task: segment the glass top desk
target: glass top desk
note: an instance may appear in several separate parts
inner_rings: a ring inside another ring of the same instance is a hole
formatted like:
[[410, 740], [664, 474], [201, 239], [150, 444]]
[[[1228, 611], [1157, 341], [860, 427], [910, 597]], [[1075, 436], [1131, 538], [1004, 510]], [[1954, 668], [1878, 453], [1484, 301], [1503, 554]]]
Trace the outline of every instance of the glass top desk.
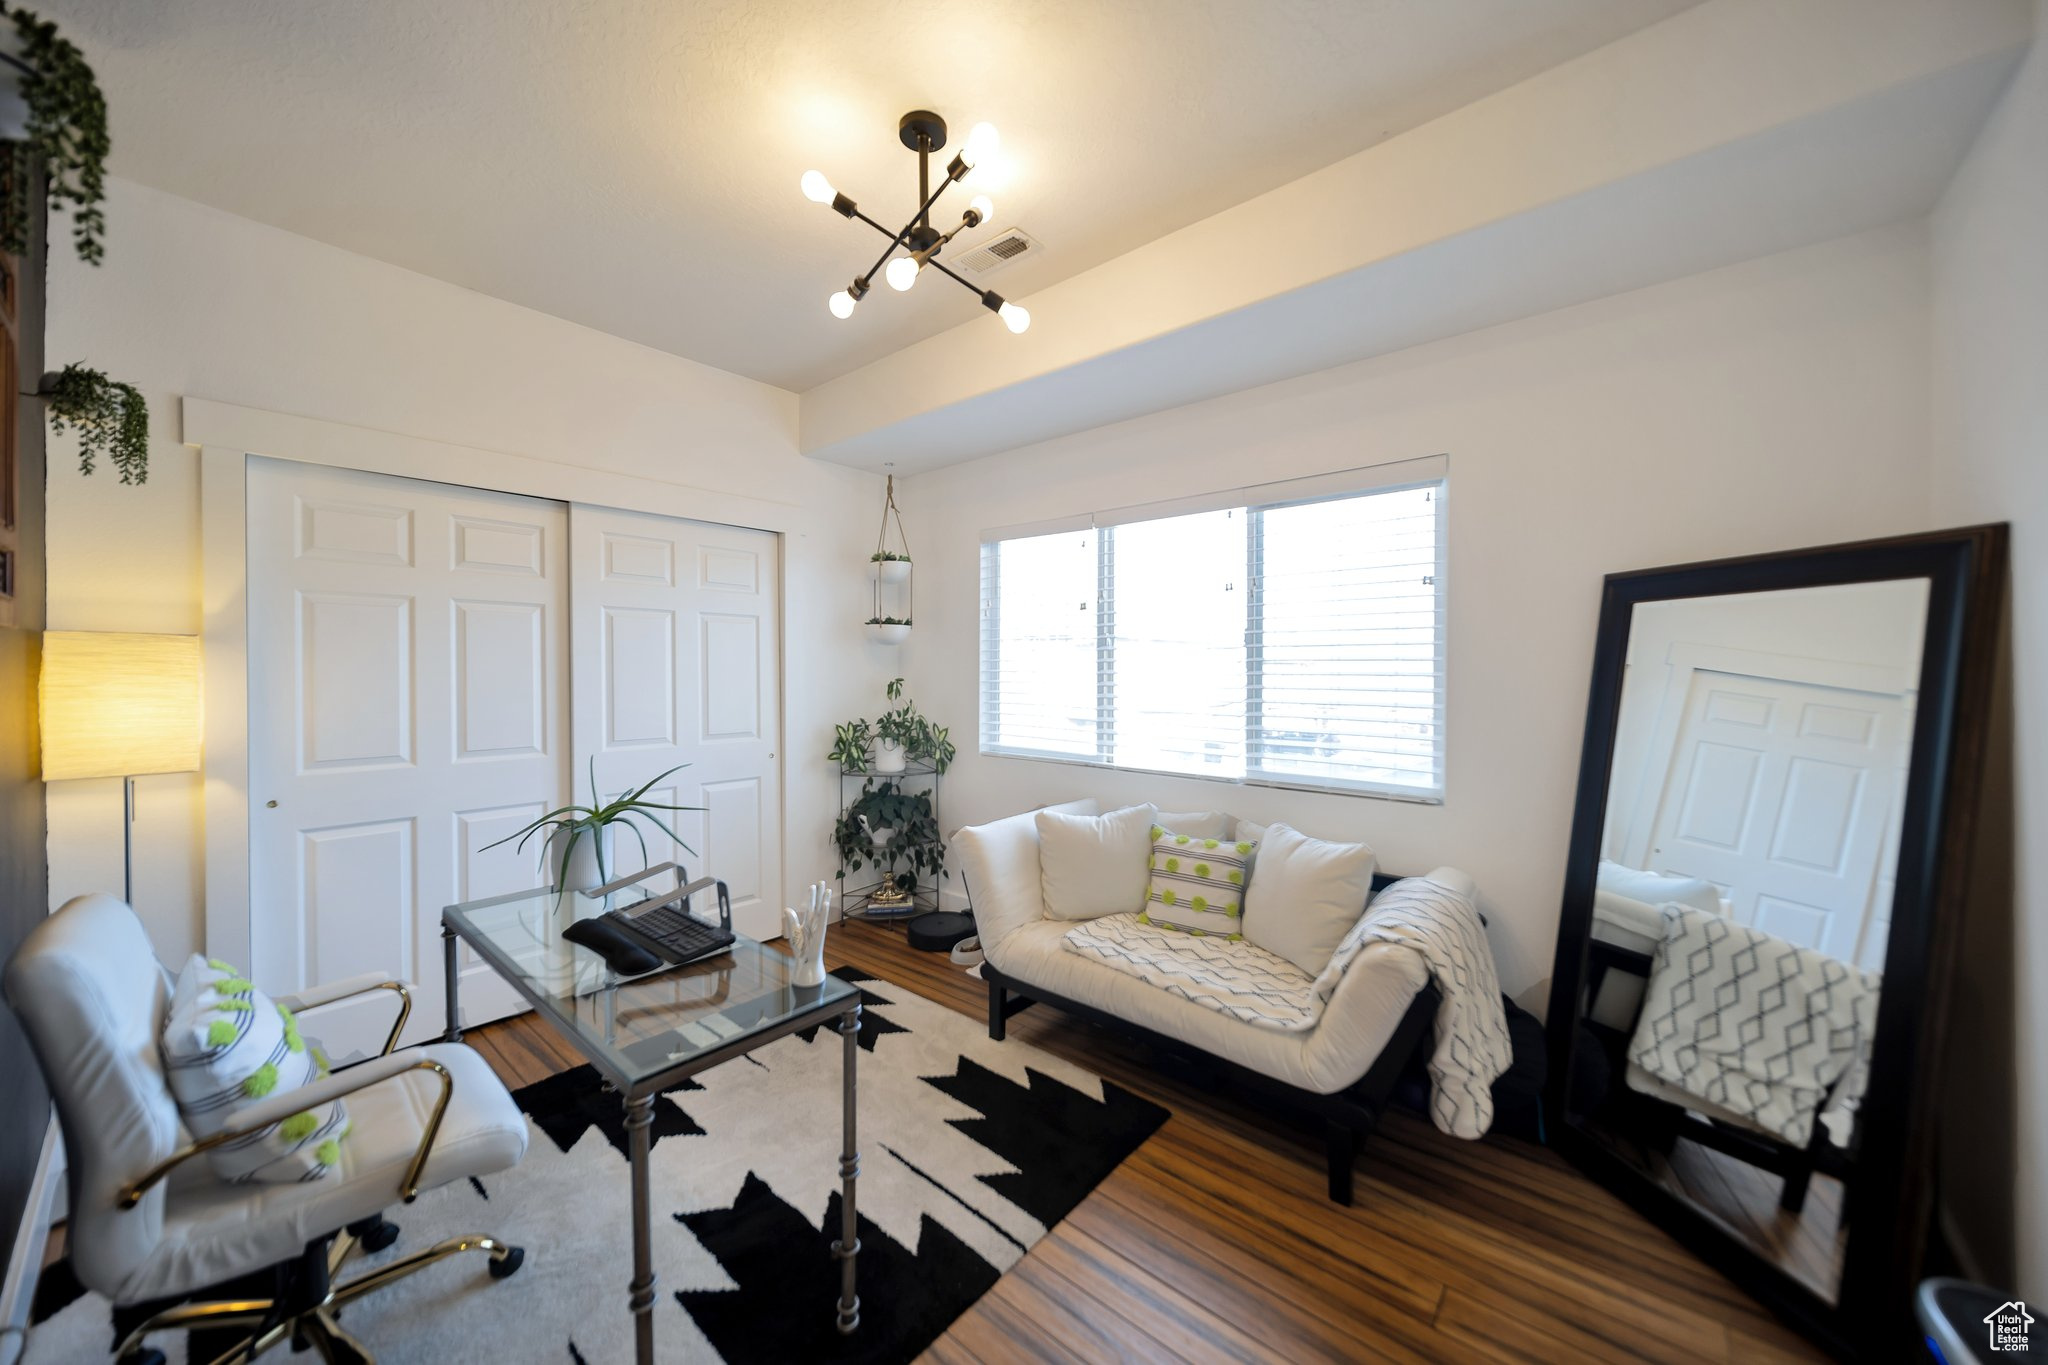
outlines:
[[569, 923], [669, 895], [658, 874], [673, 871], [677, 888], [686, 882], [682, 867], [664, 863], [585, 893], [542, 889], [449, 906], [442, 915], [446, 1001], [446, 1042], [460, 1041], [458, 939], [470, 948], [532, 1006], [539, 1018], [601, 1073], [623, 1098], [631, 1168], [634, 1266], [628, 1301], [636, 1319], [636, 1355], [642, 1365], [653, 1362], [654, 1271], [652, 1266], [648, 1153], [654, 1096], [683, 1080], [794, 1032], [831, 1022], [843, 1038], [843, 1227], [832, 1248], [843, 1269], [836, 1325], [845, 1334], [858, 1327], [855, 1269], [857, 1216], [856, 1069], [860, 1000], [858, 989], [828, 974], [819, 986], [797, 985], [794, 959], [741, 934], [728, 951], [688, 964], [623, 979], [610, 970], [601, 955], [561, 937]]

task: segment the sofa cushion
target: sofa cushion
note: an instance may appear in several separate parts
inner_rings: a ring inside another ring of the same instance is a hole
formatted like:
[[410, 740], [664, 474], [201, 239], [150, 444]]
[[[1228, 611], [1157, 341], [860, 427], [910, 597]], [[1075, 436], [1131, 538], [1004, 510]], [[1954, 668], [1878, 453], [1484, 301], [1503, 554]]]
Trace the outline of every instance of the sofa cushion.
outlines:
[[1366, 844], [1344, 844], [1312, 839], [1285, 825], [1275, 824], [1266, 828], [1246, 896], [1243, 932], [1251, 942], [1281, 956], [1312, 976], [1321, 972], [1344, 937], [1365, 911], [1377, 859]]
[[1156, 824], [1176, 834], [1184, 834], [1193, 837], [1223, 839], [1231, 837], [1233, 830], [1233, 819], [1226, 813], [1218, 811], [1202, 812], [1175, 812], [1159, 811], [1154, 815]]
[[1345, 971], [1317, 1026], [1302, 1032], [1282, 1032], [1254, 1027], [1068, 949], [1064, 940], [1074, 925], [1047, 920], [1017, 928], [1000, 942], [988, 960], [998, 970], [1023, 984], [1110, 1014], [1285, 1083], [1327, 1095], [1356, 1083], [1379, 1055], [1413, 999], [1429, 978], [1421, 956], [1406, 946], [1370, 943]]
[[1598, 865], [1596, 889], [1654, 906], [1673, 902], [1692, 906], [1708, 913], [1723, 913], [1719, 890], [1703, 879], [1640, 870], [1604, 859]]
[[1041, 887], [1045, 913], [1049, 919], [1072, 921], [1090, 919], [1106, 914], [1135, 912], [1144, 905], [1147, 892], [1149, 847], [1156, 809], [1147, 803], [1095, 816], [1064, 814], [1046, 809], [1034, 816], [1040, 845]]
[[1315, 1026], [1327, 997], [1316, 992], [1316, 979], [1281, 957], [1242, 940], [1242, 935], [1193, 935], [1165, 932], [1155, 919], [1144, 915], [1105, 916], [1069, 929], [1063, 939], [1068, 950], [1096, 959], [1113, 969], [1248, 1024], [1281, 1032], [1298, 1032]]
[[1136, 917], [1139, 922], [1199, 936], [1215, 935], [1234, 940], [1243, 939], [1242, 924], [1246, 871], [1255, 845], [1248, 842], [1198, 837], [1157, 824], [1153, 825], [1149, 888], [1144, 908]]

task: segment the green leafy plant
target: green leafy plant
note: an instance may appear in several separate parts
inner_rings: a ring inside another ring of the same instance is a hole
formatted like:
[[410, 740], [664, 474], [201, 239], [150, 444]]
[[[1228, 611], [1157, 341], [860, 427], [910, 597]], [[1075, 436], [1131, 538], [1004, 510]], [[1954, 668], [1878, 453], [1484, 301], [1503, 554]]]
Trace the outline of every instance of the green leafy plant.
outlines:
[[657, 812], [698, 811], [705, 808], [648, 801], [645, 794], [665, 778], [689, 765], [677, 765], [651, 778], [639, 788], [608, 803], [602, 802], [595, 777], [593, 756], [590, 766], [591, 801], [590, 805], [568, 805], [549, 812], [513, 834], [484, 847], [489, 849], [517, 840], [515, 851], [523, 851], [529, 841], [544, 830], [551, 837], [557, 829], [569, 830], [553, 886], [559, 891], [566, 886], [570, 861], [577, 844], [586, 834], [595, 840], [600, 880], [610, 881], [612, 871], [604, 866], [604, 843], [598, 832], [608, 825], [620, 824], [633, 833], [639, 842], [644, 866], [648, 853], [639, 822], [646, 821], [694, 857], [694, 852]]
[[[827, 757], [849, 772], [869, 772], [871, 747], [878, 739], [902, 746], [907, 760], [930, 763], [936, 772], [943, 773], [958, 754], [956, 745], [950, 740], [949, 727], [934, 725], [908, 701], [871, 722], [863, 717], [835, 726], [835, 742]], [[901, 701], [905, 682], [901, 676], [890, 681], [885, 688], [888, 701]]]
[[898, 618], [891, 616], [870, 617], [865, 623], [869, 625], [899, 625], [908, 626], [912, 624], [910, 618]]
[[93, 71], [78, 48], [60, 35], [56, 25], [29, 11], [0, 6], [0, 14], [9, 19], [22, 46], [20, 92], [28, 107], [27, 134], [11, 144], [4, 193], [0, 197], [0, 246], [13, 255], [27, 254], [31, 227], [31, 199], [40, 175], [46, 200], [53, 211], [70, 207], [74, 245], [80, 259], [97, 266], [104, 255], [104, 162], [110, 150], [105, 101]]
[[77, 431], [81, 472], [89, 476], [95, 471], [97, 457], [104, 454], [111, 459], [123, 484], [143, 484], [147, 477], [149, 422], [146, 400], [133, 385], [109, 379], [105, 374], [76, 363], [67, 365], [44, 391], [52, 432]]
[[[878, 782], [871, 778], [864, 783], [861, 794], [836, 822], [832, 838], [840, 860], [840, 875], [844, 877], [871, 865], [881, 872], [886, 880], [907, 893], [916, 889], [920, 875], [948, 878], [944, 863], [946, 850], [929, 792], [906, 792], [895, 779]], [[877, 851], [871, 831], [886, 829], [892, 831], [885, 846]]]
[[901, 553], [893, 551], [881, 550], [871, 555], [870, 560], [875, 563], [892, 562], [911, 562], [910, 557], [907, 552]]

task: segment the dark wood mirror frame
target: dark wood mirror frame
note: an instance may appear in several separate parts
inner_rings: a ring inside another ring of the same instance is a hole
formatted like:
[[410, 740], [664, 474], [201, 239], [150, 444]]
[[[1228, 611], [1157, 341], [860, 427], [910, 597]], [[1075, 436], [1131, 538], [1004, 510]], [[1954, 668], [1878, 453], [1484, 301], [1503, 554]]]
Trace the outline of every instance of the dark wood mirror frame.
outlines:
[[[1873, 1360], [1902, 1359], [1921, 1335], [1912, 1320], [1912, 1292], [1925, 1258], [1932, 1214], [1939, 1059], [1967, 886], [2006, 568], [2007, 528], [2001, 524], [1609, 575], [1603, 591], [1547, 1025], [1553, 1142], [1567, 1158], [1802, 1331], [1840, 1357]], [[1718, 1221], [1670, 1191], [1586, 1131], [1570, 1112], [1574, 1037], [1588, 965], [1594, 893], [1633, 608], [1639, 603], [1911, 578], [1929, 580], [1926, 626], [1870, 1084], [1861, 1111], [1860, 1148], [1845, 1210], [1849, 1231], [1838, 1293], [1834, 1304], [1763, 1259]]]

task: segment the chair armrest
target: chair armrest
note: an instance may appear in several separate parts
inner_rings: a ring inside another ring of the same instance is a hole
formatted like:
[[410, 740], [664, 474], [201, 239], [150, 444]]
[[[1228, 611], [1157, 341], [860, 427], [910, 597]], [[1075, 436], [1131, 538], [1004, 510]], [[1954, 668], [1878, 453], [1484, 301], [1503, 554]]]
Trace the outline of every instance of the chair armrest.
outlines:
[[290, 1092], [265, 1098], [232, 1111], [230, 1126], [172, 1154], [121, 1193], [118, 1208], [132, 1209], [147, 1192], [183, 1162], [199, 1154], [255, 1134], [299, 1112], [325, 1104], [414, 1070], [430, 1070], [441, 1078], [442, 1090], [398, 1192], [406, 1204], [417, 1198], [419, 1178], [438, 1134], [453, 1091], [453, 1077], [441, 1063], [415, 1050], [403, 1054], [385, 1055]]
[[303, 1015], [330, 1005], [380, 990], [393, 992], [400, 998], [399, 1010], [378, 1056], [390, 1056], [393, 1052], [411, 1012], [411, 998], [409, 986], [385, 973], [372, 972], [309, 988], [298, 995], [277, 997], [275, 1002], [297, 1015]]

